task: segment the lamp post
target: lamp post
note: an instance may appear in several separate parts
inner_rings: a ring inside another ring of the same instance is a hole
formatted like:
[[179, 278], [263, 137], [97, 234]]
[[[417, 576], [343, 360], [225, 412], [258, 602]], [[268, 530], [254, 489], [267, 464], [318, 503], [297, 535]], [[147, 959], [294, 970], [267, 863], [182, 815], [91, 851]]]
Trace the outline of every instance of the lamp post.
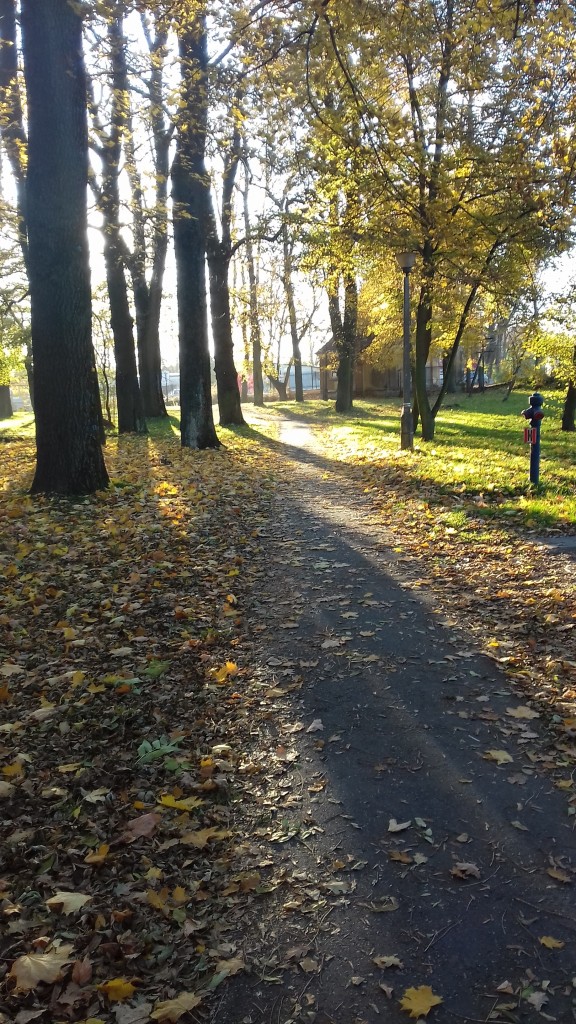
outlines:
[[403, 384], [402, 388], [403, 394], [403, 402], [401, 416], [401, 449], [413, 450], [412, 389], [410, 359], [410, 292], [409, 275], [414, 266], [417, 253], [410, 251], [397, 253], [396, 258], [398, 265], [404, 276], [403, 305]]

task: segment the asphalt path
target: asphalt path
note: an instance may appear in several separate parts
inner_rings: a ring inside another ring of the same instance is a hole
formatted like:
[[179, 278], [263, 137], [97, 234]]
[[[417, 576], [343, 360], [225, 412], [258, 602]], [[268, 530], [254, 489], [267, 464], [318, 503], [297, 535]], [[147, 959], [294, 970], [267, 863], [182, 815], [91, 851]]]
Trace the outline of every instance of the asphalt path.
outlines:
[[[259, 528], [266, 566], [261, 592], [253, 595], [246, 643], [266, 685], [286, 691], [281, 714], [271, 719], [267, 741], [286, 771], [262, 796], [278, 829], [272, 842], [264, 843], [275, 873], [297, 881], [280, 887], [245, 924], [245, 955], [253, 970], [225, 986], [213, 1018], [221, 1024], [405, 1022], [411, 1018], [438, 1021], [519, 1022], [576, 1020], [576, 909], [573, 892], [576, 841], [569, 803], [570, 767], [551, 752], [549, 735], [539, 714], [478, 649], [457, 617], [437, 613], [434, 592], [423, 582], [421, 566], [397, 548], [393, 523], [381, 522], [365, 493], [353, 488], [305, 423], [288, 418], [279, 421], [277, 440], [260, 439], [275, 448], [284, 471], [273, 510]], [[441, 1000], [425, 1014], [429, 990]], [[264, 432], [256, 412], [251, 418], [254, 430]]]

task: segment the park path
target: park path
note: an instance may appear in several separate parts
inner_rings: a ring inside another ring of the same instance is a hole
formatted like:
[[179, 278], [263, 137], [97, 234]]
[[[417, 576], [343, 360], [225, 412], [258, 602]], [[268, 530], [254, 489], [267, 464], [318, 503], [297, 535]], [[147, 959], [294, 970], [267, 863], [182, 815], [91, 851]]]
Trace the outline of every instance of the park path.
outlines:
[[[254, 835], [273, 868], [275, 893], [245, 928], [246, 958], [254, 973], [236, 978], [225, 989], [214, 1018], [221, 1024], [251, 1024], [399, 1022], [410, 1019], [399, 1003], [407, 990], [427, 986], [444, 1001], [430, 1010], [429, 1021], [515, 1022], [576, 1019], [575, 959], [576, 919], [572, 891], [576, 844], [568, 803], [569, 772], [555, 765], [541, 721], [455, 620], [436, 613], [434, 593], [422, 585], [421, 567], [394, 547], [393, 523], [383, 523], [364, 494], [324, 452], [321, 440], [305, 423], [287, 417], [278, 421], [276, 438], [261, 441], [276, 450], [283, 476], [270, 517], [259, 527], [266, 564], [261, 591], [253, 595], [246, 649], [261, 674], [262, 686], [274, 687], [282, 711], [269, 722], [271, 776], [262, 798], [273, 826]], [[256, 410], [249, 416], [253, 429], [264, 435], [266, 429]]]

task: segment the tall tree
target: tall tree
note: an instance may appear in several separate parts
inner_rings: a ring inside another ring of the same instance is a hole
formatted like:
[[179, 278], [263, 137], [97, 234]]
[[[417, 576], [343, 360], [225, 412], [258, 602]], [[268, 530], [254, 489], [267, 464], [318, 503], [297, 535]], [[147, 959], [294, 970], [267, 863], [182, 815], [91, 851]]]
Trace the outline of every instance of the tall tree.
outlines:
[[254, 406], [264, 406], [264, 393], [262, 355], [262, 341], [258, 305], [258, 291], [256, 267], [250, 221], [249, 198], [249, 172], [247, 159], [245, 159], [245, 180], [243, 192], [243, 206], [245, 233], [246, 239], [245, 246], [248, 283], [248, 298], [250, 337], [251, 345]]
[[134, 289], [140, 386], [145, 416], [150, 417], [163, 417], [167, 415], [162, 388], [160, 337], [160, 322], [168, 242], [168, 189], [170, 177], [170, 148], [175, 124], [166, 116], [164, 70], [168, 49], [168, 32], [161, 11], [141, 12], [142, 31], [148, 47], [148, 69], [138, 76], [140, 85], [146, 90], [147, 105], [143, 112], [146, 131], [151, 135], [154, 176], [154, 198], [151, 208], [147, 207], [135, 142], [135, 132], [130, 105], [127, 112], [126, 164], [131, 190], [133, 248], [128, 261]]
[[245, 422], [242, 413], [237, 371], [234, 361], [229, 279], [230, 265], [234, 250], [232, 242], [232, 220], [234, 187], [240, 156], [241, 143], [239, 122], [240, 112], [234, 108], [232, 135], [228, 148], [224, 155], [224, 170], [222, 180], [222, 192], [220, 212], [220, 234], [210, 191], [208, 195], [207, 252], [209, 275], [212, 331], [214, 347], [218, 403], [221, 425], [241, 425]]
[[5, 147], [16, 186], [19, 238], [25, 264], [27, 263], [26, 193], [26, 152], [27, 144], [18, 77], [18, 52], [16, 26], [16, 0], [0, 0], [0, 135]]
[[91, 300], [87, 224], [88, 150], [85, 71], [83, 59], [81, 14], [68, 0], [22, 0], [23, 49], [28, 118], [27, 212], [32, 338], [34, 363], [37, 461], [32, 493], [86, 494], [105, 487], [109, 481], [100, 445], [101, 413], [91, 336]]
[[109, 130], [104, 128], [99, 108], [91, 104], [95, 139], [92, 144], [101, 160], [102, 170], [100, 187], [92, 177], [99, 208], [103, 218], [104, 256], [114, 346], [116, 391], [119, 433], [147, 433], [138, 378], [132, 316], [130, 309], [125, 271], [125, 245], [121, 232], [121, 218], [120, 177], [122, 146], [127, 130], [129, 96], [122, 14], [110, 13], [107, 26], [107, 38], [110, 66], [109, 93]]
[[206, 234], [209, 183], [205, 163], [208, 100], [207, 89], [207, 39], [205, 14], [201, 11], [182, 20], [178, 35], [181, 76], [181, 98], [176, 137], [176, 152], [172, 168], [172, 188], [175, 254], [176, 258], [180, 365], [181, 437], [182, 446], [201, 449], [220, 446], [213, 422], [206, 294]]

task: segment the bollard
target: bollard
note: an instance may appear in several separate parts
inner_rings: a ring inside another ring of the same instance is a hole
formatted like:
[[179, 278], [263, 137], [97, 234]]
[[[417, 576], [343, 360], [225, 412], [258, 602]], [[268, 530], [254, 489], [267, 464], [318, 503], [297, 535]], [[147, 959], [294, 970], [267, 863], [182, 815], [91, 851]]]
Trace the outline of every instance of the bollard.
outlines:
[[540, 393], [536, 392], [529, 397], [530, 407], [522, 411], [522, 415], [528, 420], [530, 420], [530, 427], [526, 428], [524, 433], [525, 441], [530, 442], [530, 482], [534, 484], [539, 484], [540, 448], [540, 432], [541, 422], [545, 415], [541, 408], [545, 399]]

